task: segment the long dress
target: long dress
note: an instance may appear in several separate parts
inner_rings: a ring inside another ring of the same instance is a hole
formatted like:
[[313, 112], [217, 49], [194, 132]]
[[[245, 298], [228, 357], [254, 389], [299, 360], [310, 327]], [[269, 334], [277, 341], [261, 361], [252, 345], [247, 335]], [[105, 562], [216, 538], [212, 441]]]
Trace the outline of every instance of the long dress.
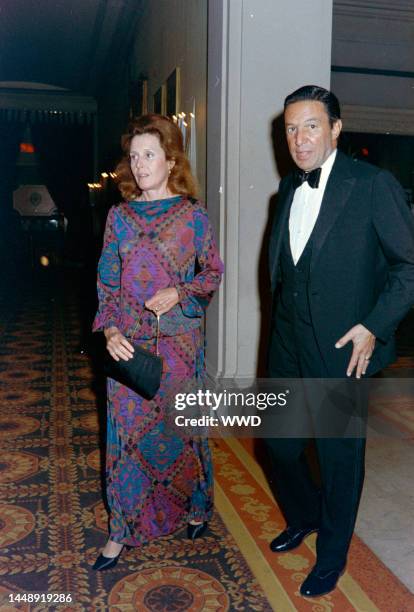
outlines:
[[173, 392], [182, 390], [188, 382], [201, 386], [204, 368], [204, 343], [201, 329], [204, 311], [220, 282], [223, 270], [205, 208], [198, 202], [178, 196], [162, 200], [129, 202], [112, 207], [108, 213], [102, 253], [98, 265], [98, 287], [99, 307], [93, 326], [94, 331], [116, 326], [132, 342], [151, 350], [155, 348], [156, 318], [143, 304], [161, 288], [176, 287], [181, 301], [160, 319], [159, 351], [163, 358], [163, 371], [160, 389], [150, 402], [113, 379], [107, 378], [107, 433], [106, 476], [107, 498], [110, 510], [110, 538], [119, 543], [135, 546], [159, 536], [174, 532], [190, 520], [210, 520], [213, 507], [213, 486], [211, 457], [207, 439], [181, 434], [166, 424], [166, 415], [172, 411]]

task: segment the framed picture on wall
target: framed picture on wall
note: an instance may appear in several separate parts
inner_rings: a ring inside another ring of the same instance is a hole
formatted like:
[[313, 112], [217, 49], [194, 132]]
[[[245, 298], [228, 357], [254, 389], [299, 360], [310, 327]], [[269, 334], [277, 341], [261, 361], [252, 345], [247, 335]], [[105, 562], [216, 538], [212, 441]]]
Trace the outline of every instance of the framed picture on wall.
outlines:
[[153, 97], [153, 109], [155, 113], [166, 114], [166, 84], [162, 84], [155, 93]]
[[129, 86], [130, 112], [129, 110], [130, 118], [134, 117], [139, 116], [148, 112], [148, 81], [145, 79], [138, 79], [131, 82]]
[[146, 79], [142, 81], [142, 95], [141, 99], [142, 101], [141, 110], [141, 114], [147, 114], [148, 112], [148, 79], [147, 81]]
[[180, 68], [176, 67], [167, 79], [166, 84], [166, 114], [171, 117], [173, 115], [177, 115], [180, 111]]

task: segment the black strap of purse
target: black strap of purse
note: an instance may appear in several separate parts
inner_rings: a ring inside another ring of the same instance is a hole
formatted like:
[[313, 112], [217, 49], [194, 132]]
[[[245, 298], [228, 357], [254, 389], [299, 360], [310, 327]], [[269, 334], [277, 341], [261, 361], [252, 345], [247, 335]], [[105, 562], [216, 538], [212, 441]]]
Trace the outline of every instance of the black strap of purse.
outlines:
[[[156, 355], [159, 356], [159, 347], [160, 327], [160, 315], [156, 314], [157, 322], [156, 343]], [[138, 319], [134, 328], [131, 338], [131, 340], [133, 340], [137, 330], [139, 326], [142, 322], [142, 318]]]

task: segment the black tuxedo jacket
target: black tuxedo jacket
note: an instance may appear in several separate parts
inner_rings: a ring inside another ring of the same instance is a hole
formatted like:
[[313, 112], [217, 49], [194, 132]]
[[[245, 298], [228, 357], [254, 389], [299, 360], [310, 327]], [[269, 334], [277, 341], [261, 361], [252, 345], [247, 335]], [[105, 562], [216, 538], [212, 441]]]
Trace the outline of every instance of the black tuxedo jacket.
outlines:
[[[377, 337], [375, 349], [366, 374], [371, 375], [395, 360], [394, 333], [399, 323], [414, 303], [414, 218], [407, 205], [402, 188], [390, 173], [360, 161], [355, 161], [338, 151], [324, 194], [319, 215], [314, 228], [308, 295], [312, 321], [320, 351], [330, 377], [344, 377], [352, 350], [352, 342], [342, 349], [335, 349], [335, 342], [353, 326], [360, 322]], [[287, 225], [293, 196], [292, 175], [287, 175], [280, 184], [278, 205], [270, 240], [270, 269], [275, 306], [280, 285], [279, 259], [283, 235]]]

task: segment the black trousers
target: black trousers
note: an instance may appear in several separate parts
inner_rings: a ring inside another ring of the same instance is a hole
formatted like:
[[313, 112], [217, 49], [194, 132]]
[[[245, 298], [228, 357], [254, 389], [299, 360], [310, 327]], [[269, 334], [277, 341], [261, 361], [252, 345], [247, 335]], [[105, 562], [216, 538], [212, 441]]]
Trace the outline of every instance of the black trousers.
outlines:
[[[320, 473], [321, 487], [317, 486], [312, 479], [305, 451], [310, 441], [307, 437], [271, 438], [266, 440], [274, 476], [274, 483], [281, 508], [288, 525], [298, 527], [316, 524], [319, 528], [317, 539], [317, 567], [322, 571], [335, 569], [340, 570], [345, 566], [348, 549], [354, 529], [364, 478], [365, 433], [361, 428], [360, 437], [314, 437]], [[277, 316], [273, 330], [269, 359], [269, 375], [273, 378], [326, 378], [327, 374], [311, 325], [299, 320], [293, 321], [287, 317]], [[318, 409], [308, 401], [309, 395], [303, 394], [303, 419], [312, 418], [312, 412]], [[365, 421], [359, 420], [362, 428]], [[365, 406], [369, 403], [366, 395]]]

